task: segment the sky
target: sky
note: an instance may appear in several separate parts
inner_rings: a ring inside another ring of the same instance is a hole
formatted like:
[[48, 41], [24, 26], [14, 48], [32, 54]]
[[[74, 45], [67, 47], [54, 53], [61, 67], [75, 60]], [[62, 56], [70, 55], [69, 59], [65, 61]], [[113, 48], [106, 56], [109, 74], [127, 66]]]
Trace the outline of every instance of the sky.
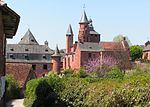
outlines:
[[[29, 28], [30, 30], [38, 42], [42, 45], [47, 40], [50, 48], [54, 49], [57, 43], [60, 49], [65, 48], [66, 40], [66, 34], [69, 24], [71, 24], [73, 29], [74, 37], [74, 41], [78, 40], [77, 39], [79, 28], [79, 22], [81, 18], [82, 14], [85, 9], [87, 15], [87, 16], [93, 20], [93, 25], [96, 31], [101, 34], [101, 41], [112, 41], [114, 37], [120, 34], [127, 36], [133, 45], [143, 45], [146, 41], [150, 40], [150, 0], [40, 0], [5, 0], [8, 6], [15, 11], [21, 16], [20, 23], [16, 35], [12, 40], [6, 41], [10, 44], [17, 44]], [[85, 3], [85, 8], [83, 7]]]

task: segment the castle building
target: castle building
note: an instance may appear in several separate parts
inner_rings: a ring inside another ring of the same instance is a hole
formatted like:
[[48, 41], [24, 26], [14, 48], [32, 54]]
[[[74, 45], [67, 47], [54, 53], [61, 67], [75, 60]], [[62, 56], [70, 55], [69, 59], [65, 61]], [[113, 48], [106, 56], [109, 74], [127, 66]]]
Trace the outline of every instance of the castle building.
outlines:
[[7, 4], [6, 4], [1, 0], [0, 1], [0, 107], [4, 107], [5, 105], [5, 103], [3, 99], [4, 99], [5, 85], [5, 58], [6, 38], [13, 38], [14, 34], [15, 35], [18, 28], [19, 23], [20, 19], [20, 17], [17, 13], [7, 6]]
[[101, 35], [97, 32], [95, 30], [93, 26], [92, 20], [87, 18], [86, 12], [84, 11], [80, 21], [79, 24], [78, 41], [77, 40], [74, 44], [73, 42], [73, 38], [74, 36], [71, 25], [69, 25], [66, 35], [66, 54], [63, 60], [63, 68], [66, 69], [80, 69], [80, 67], [82, 67], [87, 63], [89, 59], [94, 59], [99, 58], [100, 61], [103, 61], [106, 56], [108, 57], [108, 56], [112, 57], [116, 60], [119, 61], [120, 66], [121, 64], [122, 69], [125, 69], [130, 68], [130, 64], [129, 57], [130, 59], [129, 51], [129, 47], [127, 42], [125, 39], [120, 42], [105, 42], [100, 40]]
[[148, 60], [150, 60], [150, 41], [147, 41], [145, 44], [143, 51], [143, 59]]
[[[32, 70], [36, 73], [37, 77], [41, 77], [48, 73], [49, 71], [53, 70], [53, 67], [52, 58], [56, 59], [58, 58], [54, 55], [56, 54], [53, 50], [49, 48], [48, 43], [49, 42], [45, 41], [44, 45], [39, 45], [39, 44], [29, 29], [28, 30], [18, 44], [7, 44], [6, 49], [6, 62], [9, 63], [20, 63], [31, 64], [32, 66]], [[58, 69], [62, 68], [62, 58], [59, 65], [60, 68]], [[64, 52], [62, 49], [60, 54], [59, 52], [59, 54], [63, 56]], [[53, 54], [53, 58], [52, 56]], [[57, 48], [58, 50], [58, 47]]]

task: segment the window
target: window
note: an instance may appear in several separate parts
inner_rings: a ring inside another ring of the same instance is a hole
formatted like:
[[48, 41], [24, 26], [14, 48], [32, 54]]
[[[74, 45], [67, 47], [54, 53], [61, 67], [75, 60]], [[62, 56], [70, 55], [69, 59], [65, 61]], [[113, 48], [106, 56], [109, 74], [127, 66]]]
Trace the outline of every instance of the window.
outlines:
[[14, 51], [14, 49], [12, 48], [9, 50]]
[[92, 57], [91, 53], [88, 53], [88, 58], [91, 58]]
[[32, 42], [35, 42], [33, 41], [35, 40], [31, 39]]
[[47, 70], [47, 65], [43, 65], [43, 69]]
[[48, 52], [48, 49], [45, 49], [45, 52]]
[[32, 69], [35, 70], [36, 70], [36, 65], [32, 65]]
[[14, 59], [14, 55], [12, 54], [11, 54], [8, 56], [12, 59]]
[[26, 60], [29, 60], [29, 57], [26, 53], [25, 56], [24, 56]]
[[29, 51], [26, 47], [25, 51]]
[[46, 59], [46, 55], [43, 55], [43, 59]]

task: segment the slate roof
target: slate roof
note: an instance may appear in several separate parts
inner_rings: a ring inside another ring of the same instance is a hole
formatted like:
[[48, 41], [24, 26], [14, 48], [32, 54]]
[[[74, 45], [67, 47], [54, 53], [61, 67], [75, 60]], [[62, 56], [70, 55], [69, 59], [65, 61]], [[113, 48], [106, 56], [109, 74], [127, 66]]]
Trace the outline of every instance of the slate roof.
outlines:
[[17, 13], [7, 6], [7, 4], [0, 4], [0, 9], [2, 13], [2, 16], [4, 28], [4, 34], [5, 34], [7, 38], [11, 38], [15, 35], [18, 28], [18, 26], [20, 21], [20, 17]]
[[87, 23], [88, 24], [89, 23], [88, 19], [86, 15], [86, 14], [85, 10], [83, 13], [80, 21], [79, 24], [83, 23]]
[[89, 42], [85, 42], [83, 43], [79, 43], [79, 47], [81, 51], [97, 52], [104, 51], [114, 51], [115, 50], [116, 51], [120, 51], [124, 50], [123, 46], [121, 42], [103, 42], [97, 43]]
[[15, 79], [16, 80], [18, 81], [20, 86], [23, 87], [24, 87], [25, 83], [26, 84], [28, 77], [31, 72], [33, 73], [35, 73], [31, 71], [32, 67], [32, 65], [30, 64], [20, 64], [16, 63], [18, 64], [12, 63], [7, 63], [6, 66], [6, 74], [11, 74]]
[[87, 51], [92, 52], [96, 52], [105, 51], [103, 49], [99, 44], [99, 43], [85, 42], [83, 43], [79, 43], [80, 52], [81, 51]]
[[51, 56], [61, 56], [60, 52], [59, 51], [57, 44], [56, 47], [54, 54]]
[[70, 23], [66, 34], [67, 35], [73, 35], [73, 33], [72, 28]]
[[145, 46], [143, 51], [145, 51], [143, 52], [150, 51], [150, 44], [149, 43], [146, 47]]
[[7, 44], [6, 47], [6, 52], [9, 53], [30, 53], [45, 54], [52, 54], [55, 52], [46, 45], [27, 45], [13, 44]]
[[28, 30], [23, 37], [22, 39], [21, 37], [21, 42], [20, 40], [19, 44], [26, 45], [38, 45], [38, 43], [33, 35], [29, 29]]

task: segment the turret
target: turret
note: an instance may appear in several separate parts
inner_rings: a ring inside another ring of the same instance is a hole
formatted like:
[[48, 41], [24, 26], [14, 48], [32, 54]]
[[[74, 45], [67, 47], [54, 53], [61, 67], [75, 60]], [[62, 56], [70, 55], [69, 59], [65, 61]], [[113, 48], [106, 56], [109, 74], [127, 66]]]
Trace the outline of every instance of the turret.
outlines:
[[61, 61], [61, 55], [59, 51], [58, 46], [56, 46], [55, 52], [52, 56], [52, 64], [53, 62], [52, 70], [58, 73], [60, 73], [60, 69]]
[[87, 17], [85, 11], [84, 11], [82, 16], [80, 22], [79, 21], [80, 27], [78, 37], [78, 41], [81, 42], [88, 42], [88, 37], [89, 33], [88, 30], [88, 26], [89, 22]]
[[71, 48], [73, 45], [73, 33], [72, 28], [70, 23], [66, 34], [66, 53], [70, 53], [71, 49]]

